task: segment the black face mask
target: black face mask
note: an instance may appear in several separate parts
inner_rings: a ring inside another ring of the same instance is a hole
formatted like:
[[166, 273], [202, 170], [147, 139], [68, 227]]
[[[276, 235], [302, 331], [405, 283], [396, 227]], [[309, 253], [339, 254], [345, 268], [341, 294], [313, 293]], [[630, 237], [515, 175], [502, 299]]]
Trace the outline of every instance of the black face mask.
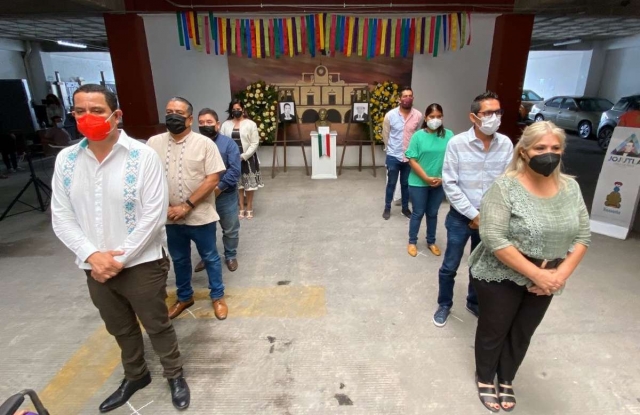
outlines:
[[217, 131], [215, 126], [200, 126], [199, 129], [200, 134], [213, 139], [217, 137]]
[[243, 113], [243, 111], [241, 110], [233, 110], [231, 113], [232, 117], [237, 118], [238, 118], [242, 117]]
[[546, 177], [550, 176], [555, 170], [561, 162], [561, 155], [559, 154], [549, 152], [535, 156], [530, 158], [529, 165], [533, 171]]
[[186, 117], [182, 116], [178, 114], [167, 114], [165, 119], [165, 123], [168, 131], [174, 135], [179, 134], [183, 132], [187, 129], [186, 124]]

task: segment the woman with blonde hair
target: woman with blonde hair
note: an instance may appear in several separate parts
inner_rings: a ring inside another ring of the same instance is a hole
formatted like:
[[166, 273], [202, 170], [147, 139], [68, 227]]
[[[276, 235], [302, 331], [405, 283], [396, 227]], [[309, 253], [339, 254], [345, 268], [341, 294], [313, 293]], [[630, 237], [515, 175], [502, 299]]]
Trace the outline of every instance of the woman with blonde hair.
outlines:
[[[573, 178], [562, 173], [560, 162], [566, 146], [565, 132], [550, 122], [538, 122], [527, 127], [514, 150], [514, 157], [505, 174], [494, 183], [484, 196], [480, 211], [480, 230], [481, 242], [470, 257], [472, 281], [478, 295], [480, 311], [475, 343], [476, 377], [479, 397], [484, 406], [493, 412], [514, 410], [516, 401], [512, 383], [529, 346], [531, 338], [544, 316], [554, 295], [559, 294], [585, 254], [590, 241], [589, 216], [578, 184]], [[494, 382], [497, 374], [499, 393]]]

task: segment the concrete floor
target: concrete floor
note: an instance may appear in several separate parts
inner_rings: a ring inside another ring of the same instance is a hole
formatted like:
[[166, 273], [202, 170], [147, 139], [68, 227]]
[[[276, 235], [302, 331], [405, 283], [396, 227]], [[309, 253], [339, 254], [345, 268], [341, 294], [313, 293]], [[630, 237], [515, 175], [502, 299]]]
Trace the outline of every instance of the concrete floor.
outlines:
[[[265, 188], [257, 192], [255, 220], [242, 222], [238, 272], [224, 274], [231, 316], [223, 323], [215, 320], [203, 290], [193, 310], [175, 322], [192, 396], [191, 414], [484, 414], [473, 383], [473, 343], [476, 320], [464, 309], [466, 278], [464, 268], [455, 292], [456, 305], [447, 325], [439, 330], [431, 322], [437, 296], [437, 272], [442, 260], [427, 252], [424, 240], [420, 242], [421, 255], [413, 259], [406, 254], [408, 220], [394, 207], [390, 221], [381, 220], [385, 181], [382, 168], [374, 179], [369, 171], [348, 170], [336, 181], [311, 181], [300, 168], [279, 174], [273, 180], [265, 173]], [[98, 313], [90, 302], [82, 273], [74, 266], [72, 254], [52, 235], [49, 213], [32, 212], [0, 222], [0, 310], [5, 317], [0, 322], [0, 399], [26, 387], [39, 391], [52, 414], [95, 414], [99, 403], [119, 384], [122, 374], [116, 345], [104, 331]], [[640, 414], [640, 341], [638, 296], [640, 281], [636, 260], [640, 243], [637, 235], [623, 242], [594, 234], [591, 249], [562, 296], [555, 298], [535, 337], [515, 383], [519, 414]], [[158, 361], [147, 342], [150, 366], [155, 382], [131, 398], [130, 405], [111, 412], [117, 415], [175, 413]], [[602, 158], [595, 143], [573, 139], [567, 157], [568, 170], [579, 175], [587, 199], [591, 200]], [[0, 181], [0, 212], [29, 176], [24, 172], [9, 180]], [[445, 246], [444, 216], [449, 206], [443, 205], [439, 219], [438, 244]], [[205, 275], [195, 274], [194, 287], [205, 289]]]

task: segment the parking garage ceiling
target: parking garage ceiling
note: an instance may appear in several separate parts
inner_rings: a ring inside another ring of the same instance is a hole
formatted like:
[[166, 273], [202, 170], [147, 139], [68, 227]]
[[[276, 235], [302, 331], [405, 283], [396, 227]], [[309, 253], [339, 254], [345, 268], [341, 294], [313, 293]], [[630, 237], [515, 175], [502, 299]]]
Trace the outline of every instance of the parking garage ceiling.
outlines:
[[[512, 7], [519, 11], [536, 13], [531, 49], [554, 49], [556, 44], [570, 42], [586, 42], [631, 36], [640, 34], [640, 0], [516, 0]], [[102, 12], [124, 12], [126, 5], [139, 5], [133, 0], [58, 0], [54, 2], [38, 0], [0, 0], [0, 37], [38, 41], [46, 40], [51, 41], [64, 40], [85, 44], [96, 49], [107, 49], [107, 41]], [[154, 0], [155, 4], [181, 3], [162, 0]], [[215, 0], [202, 0], [201, 3], [221, 3]], [[58, 46], [51, 43], [49, 47], [55, 50]], [[487, 6], [487, 0], [482, 0], [483, 7]], [[465, 2], [466, 6], [473, 7], [472, 3]], [[504, 8], [506, 4], [502, 2], [499, 7]], [[190, 4], [200, 3], [189, 0]], [[427, 10], [420, 10], [423, 14]]]

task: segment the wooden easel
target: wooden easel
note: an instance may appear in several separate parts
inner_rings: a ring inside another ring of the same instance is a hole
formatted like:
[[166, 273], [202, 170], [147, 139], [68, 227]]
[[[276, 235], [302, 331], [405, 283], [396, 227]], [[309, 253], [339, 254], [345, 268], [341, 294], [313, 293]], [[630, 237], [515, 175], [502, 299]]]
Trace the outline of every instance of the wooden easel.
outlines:
[[[280, 102], [294, 102], [293, 97], [294, 88], [278, 89], [278, 101], [276, 106], [277, 114], [277, 122], [276, 126], [275, 139], [273, 142], [273, 150], [272, 171], [271, 178], [275, 177], [277, 157], [277, 148], [278, 144], [282, 144], [283, 148], [284, 162], [283, 167], [285, 174], [287, 171], [287, 144], [300, 144], [305, 166], [306, 175], [309, 176], [308, 165], [300, 127], [300, 121], [296, 114], [294, 114], [298, 132], [298, 140], [287, 140], [287, 132], [286, 123], [280, 122]], [[282, 123], [283, 139], [278, 141], [278, 133]]]
[[[366, 143], [370, 143], [371, 148], [372, 162], [373, 176], [376, 177], [375, 150], [375, 143], [373, 133], [373, 122], [370, 109], [369, 112], [369, 119], [368, 123], [369, 129], [369, 140], [356, 139], [350, 140], [349, 137], [349, 133], [351, 128], [353, 113], [350, 115], [346, 135], [343, 144], [343, 150], [339, 168], [338, 175], [342, 175], [342, 169], [347, 146], [350, 144], [358, 144], [359, 148], [359, 159], [358, 170], [362, 172], [362, 163], [363, 145]], [[358, 88], [353, 91], [351, 98], [351, 105], [353, 110], [353, 103], [362, 103], [364, 102], [369, 103], [369, 110], [370, 108], [370, 92], [368, 88]]]

